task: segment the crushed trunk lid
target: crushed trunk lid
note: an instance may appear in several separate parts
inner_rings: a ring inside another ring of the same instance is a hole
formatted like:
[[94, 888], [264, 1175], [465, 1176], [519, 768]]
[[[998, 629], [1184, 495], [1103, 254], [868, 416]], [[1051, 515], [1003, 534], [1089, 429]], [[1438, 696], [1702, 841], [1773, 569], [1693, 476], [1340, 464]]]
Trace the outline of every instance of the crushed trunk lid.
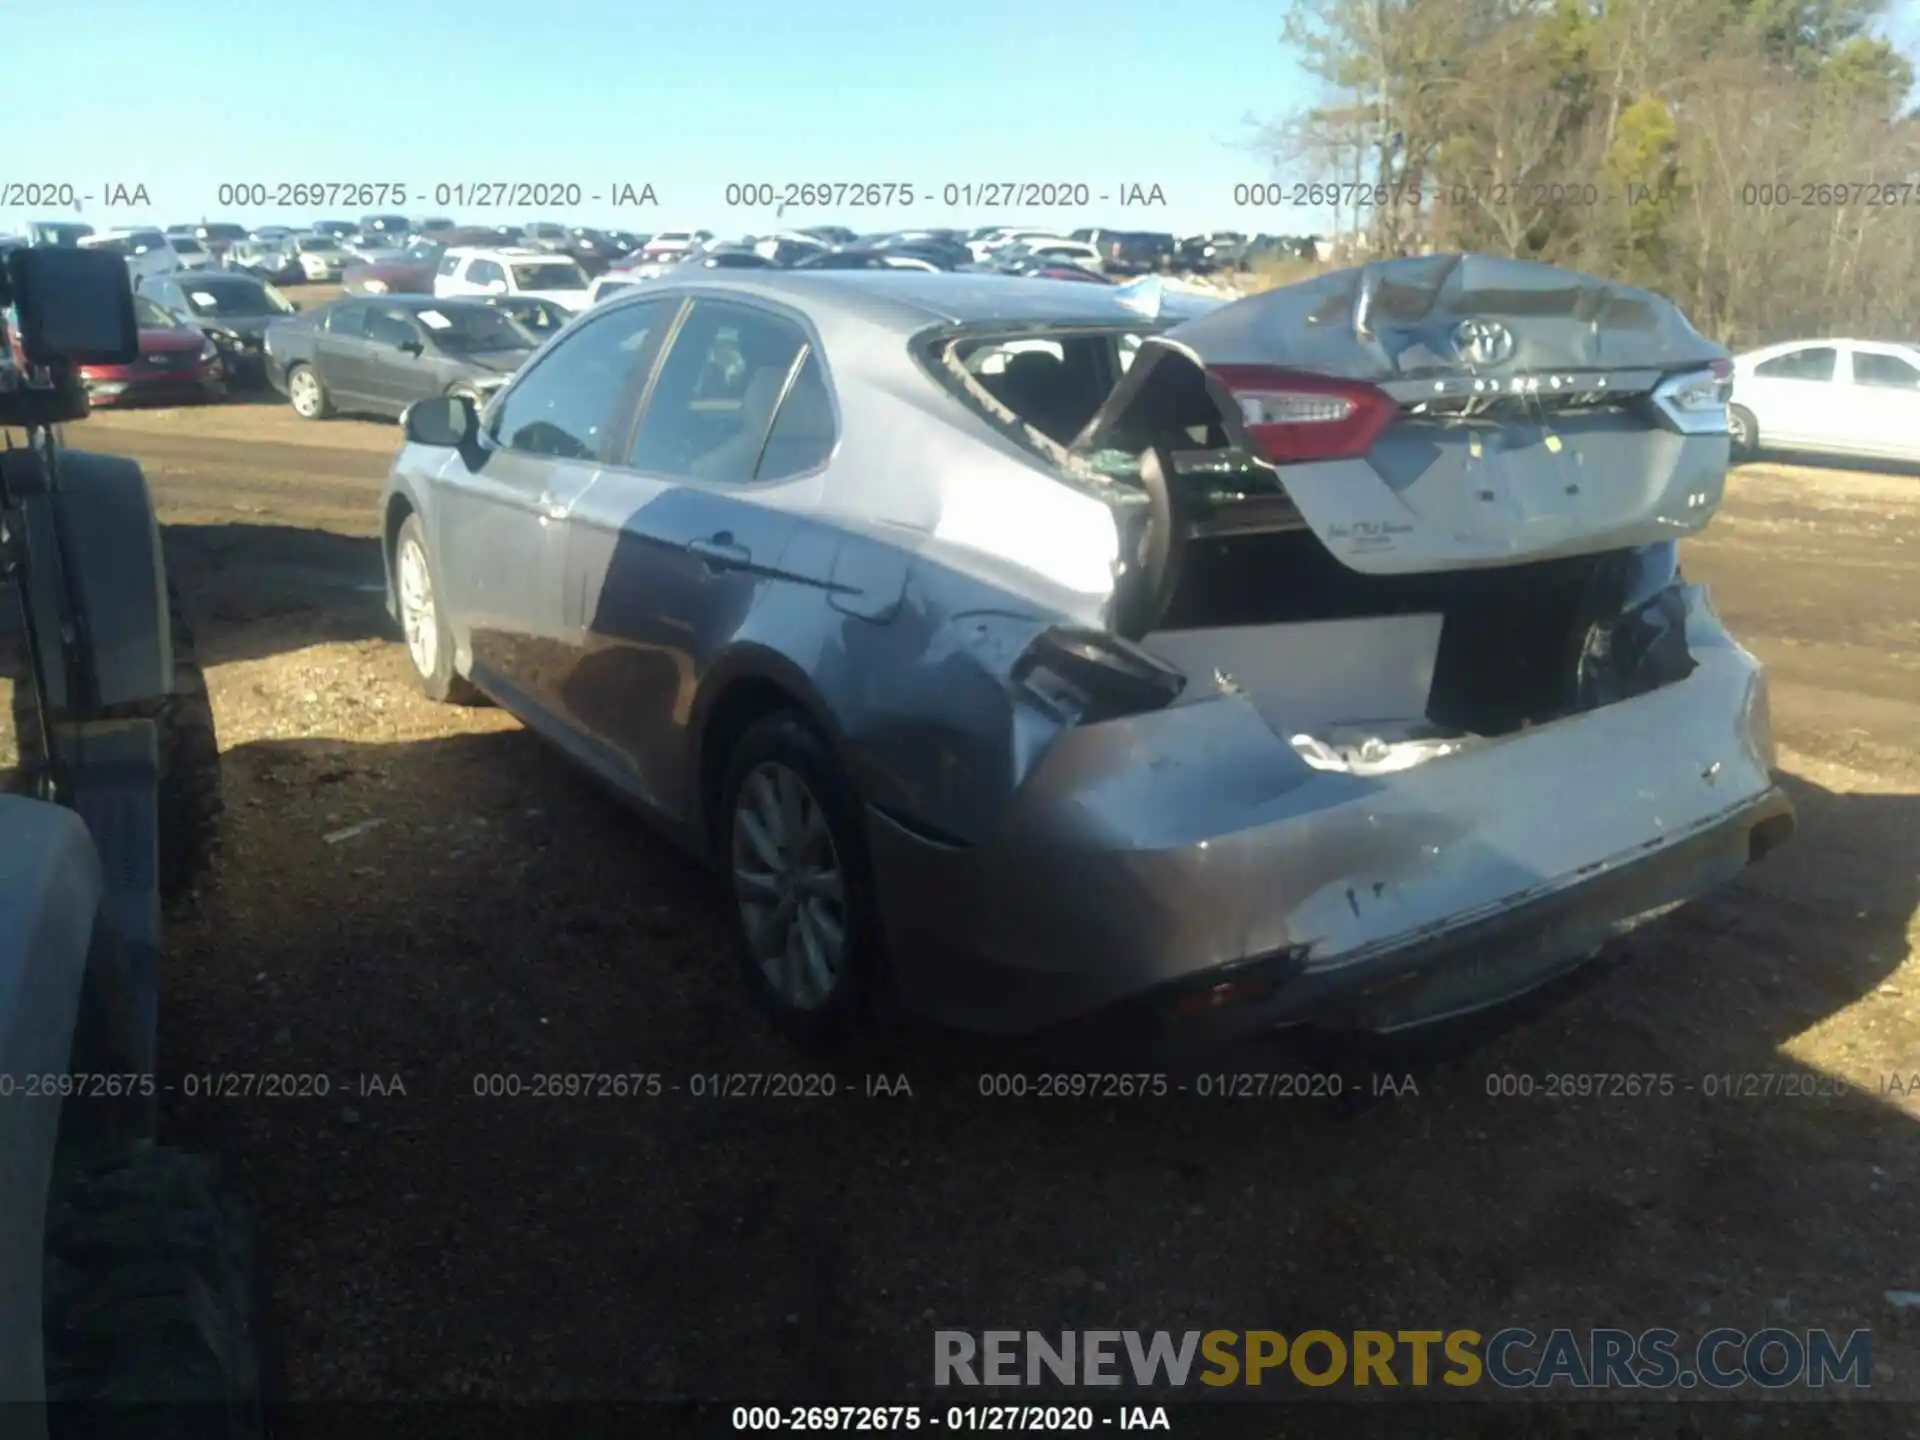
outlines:
[[1728, 457], [1725, 405], [1731, 358], [1659, 295], [1557, 267], [1473, 253], [1377, 261], [1230, 303], [1144, 340], [1126, 374], [1071, 448], [1098, 473], [1148, 490], [1165, 483], [1182, 536], [1304, 524], [1346, 566], [1373, 575], [1479, 568], [1653, 544], [1698, 532], [1721, 503]]

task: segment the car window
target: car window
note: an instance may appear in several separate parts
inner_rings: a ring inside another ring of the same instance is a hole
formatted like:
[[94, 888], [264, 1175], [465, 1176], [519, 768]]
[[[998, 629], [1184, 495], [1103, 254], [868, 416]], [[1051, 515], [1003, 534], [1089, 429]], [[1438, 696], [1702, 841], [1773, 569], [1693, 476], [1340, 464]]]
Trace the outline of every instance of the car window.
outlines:
[[440, 276], [450, 277], [454, 275], [462, 263], [462, 257], [450, 254], [446, 254], [440, 258], [436, 272]]
[[568, 262], [534, 262], [513, 265], [512, 270], [514, 289], [519, 291], [560, 290], [570, 291], [587, 289], [588, 283], [585, 273], [578, 267]]
[[754, 480], [761, 482], [779, 480], [806, 473], [825, 464], [833, 449], [836, 433], [833, 409], [824, 371], [816, 353], [810, 350], [785, 398], [781, 402], [759, 458]]
[[471, 264], [467, 272], [466, 279], [473, 283], [485, 285], [504, 279], [504, 272], [500, 266], [488, 260], [476, 259]]
[[678, 303], [664, 298], [599, 313], [561, 340], [501, 398], [490, 418], [489, 430], [498, 443], [525, 453], [579, 459], [597, 457], [620, 400], [650, 337], [677, 312]]
[[142, 328], [173, 329], [178, 327], [179, 322], [163, 305], [148, 296], [136, 294], [133, 299], [136, 322]]
[[325, 328], [329, 334], [357, 337], [363, 334], [367, 312], [370, 307], [364, 302], [351, 302], [337, 307], [328, 313]]
[[1769, 359], [1756, 366], [1753, 373], [1757, 377], [1820, 381], [1831, 381], [1835, 376], [1837, 351], [1834, 347], [1806, 347]]
[[394, 307], [382, 309], [368, 309], [363, 332], [367, 339], [381, 346], [398, 347], [420, 341], [415, 324], [405, 311]]
[[796, 323], [761, 311], [718, 301], [699, 301], [675, 338], [655, 383], [628, 459], [634, 468], [652, 473], [725, 482], [751, 480], [776, 407], [796, 360], [808, 341]]
[[1853, 356], [1853, 376], [1855, 383], [1867, 386], [1906, 389], [1920, 388], [1920, 368], [1900, 357], [1882, 352], [1856, 351]]
[[1059, 341], [1027, 339], [995, 343], [981, 344], [969, 351], [962, 349], [962, 360], [967, 369], [976, 376], [996, 376], [1004, 373], [1013, 356], [1025, 353], [1041, 353], [1063, 362], [1066, 357], [1065, 347]]

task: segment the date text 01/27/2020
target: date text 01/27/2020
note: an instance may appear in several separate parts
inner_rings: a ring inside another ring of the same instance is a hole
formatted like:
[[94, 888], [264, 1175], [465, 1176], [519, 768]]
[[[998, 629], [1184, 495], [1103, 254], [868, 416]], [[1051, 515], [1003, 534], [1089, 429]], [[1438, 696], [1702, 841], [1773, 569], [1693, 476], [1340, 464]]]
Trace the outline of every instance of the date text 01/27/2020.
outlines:
[[219, 207], [355, 209], [402, 208], [428, 202], [437, 207], [469, 209], [569, 209], [592, 203], [620, 208], [652, 208], [660, 203], [653, 183], [643, 180], [615, 179], [591, 185], [561, 180], [533, 181], [479, 180], [415, 186], [396, 181], [351, 181], [225, 182], [216, 187], [215, 202]]
[[981, 1404], [929, 1409], [916, 1405], [787, 1406], [775, 1405], [743, 1405], [732, 1408], [731, 1427], [734, 1432], [845, 1432], [892, 1433], [921, 1431], [1090, 1433], [1100, 1429], [1169, 1431], [1173, 1428], [1165, 1406], [1125, 1404], [1111, 1408], [1076, 1405]]
[[975, 210], [1084, 208], [1095, 203], [1114, 204], [1123, 208], [1162, 207], [1168, 204], [1164, 187], [1158, 183], [1127, 181], [1098, 185], [1084, 181], [968, 181], [927, 185], [898, 181], [745, 180], [726, 183], [721, 200], [727, 208], [824, 210], [910, 208], [926, 203]]

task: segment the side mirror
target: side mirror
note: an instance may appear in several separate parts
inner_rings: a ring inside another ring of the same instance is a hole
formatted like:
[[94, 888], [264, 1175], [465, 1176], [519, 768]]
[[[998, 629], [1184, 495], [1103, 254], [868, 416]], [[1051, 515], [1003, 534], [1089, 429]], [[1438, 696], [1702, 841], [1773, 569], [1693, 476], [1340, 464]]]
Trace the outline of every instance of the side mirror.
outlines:
[[438, 448], [463, 449], [473, 443], [478, 433], [478, 413], [471, 398], [462, 394], [424, 399], [410, 405], [401, 418], [407, 442]]
[[397, 347], [400, 351], [417, 357], [424, 352], [424, 347], [421, 341], [413, 338], [400, 343]]

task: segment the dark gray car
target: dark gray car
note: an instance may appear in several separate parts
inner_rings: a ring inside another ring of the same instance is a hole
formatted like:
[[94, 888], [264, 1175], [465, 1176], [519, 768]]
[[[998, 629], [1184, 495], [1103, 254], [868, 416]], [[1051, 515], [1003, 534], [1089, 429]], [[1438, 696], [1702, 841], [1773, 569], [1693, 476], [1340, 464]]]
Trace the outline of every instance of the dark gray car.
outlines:
[[230, 379], [246, 384], [257, 384], [265, 380], [264, 339], [268, 326], [298, 313], [298, 308], [272, 285], [244, 272], [174, 272], [142, 279], [135, 288], [201, 331], [220, 349]]
[[482, 402], [538, 348], [539, 340], [502, 309], [482, 302], [407, 295], [347, 298], [275, 324], [267, 333], [267, 378], [302, 417], [318, 420], [342, 411], [398, 416], [412, 403], [426, 397], [461, 394]]

